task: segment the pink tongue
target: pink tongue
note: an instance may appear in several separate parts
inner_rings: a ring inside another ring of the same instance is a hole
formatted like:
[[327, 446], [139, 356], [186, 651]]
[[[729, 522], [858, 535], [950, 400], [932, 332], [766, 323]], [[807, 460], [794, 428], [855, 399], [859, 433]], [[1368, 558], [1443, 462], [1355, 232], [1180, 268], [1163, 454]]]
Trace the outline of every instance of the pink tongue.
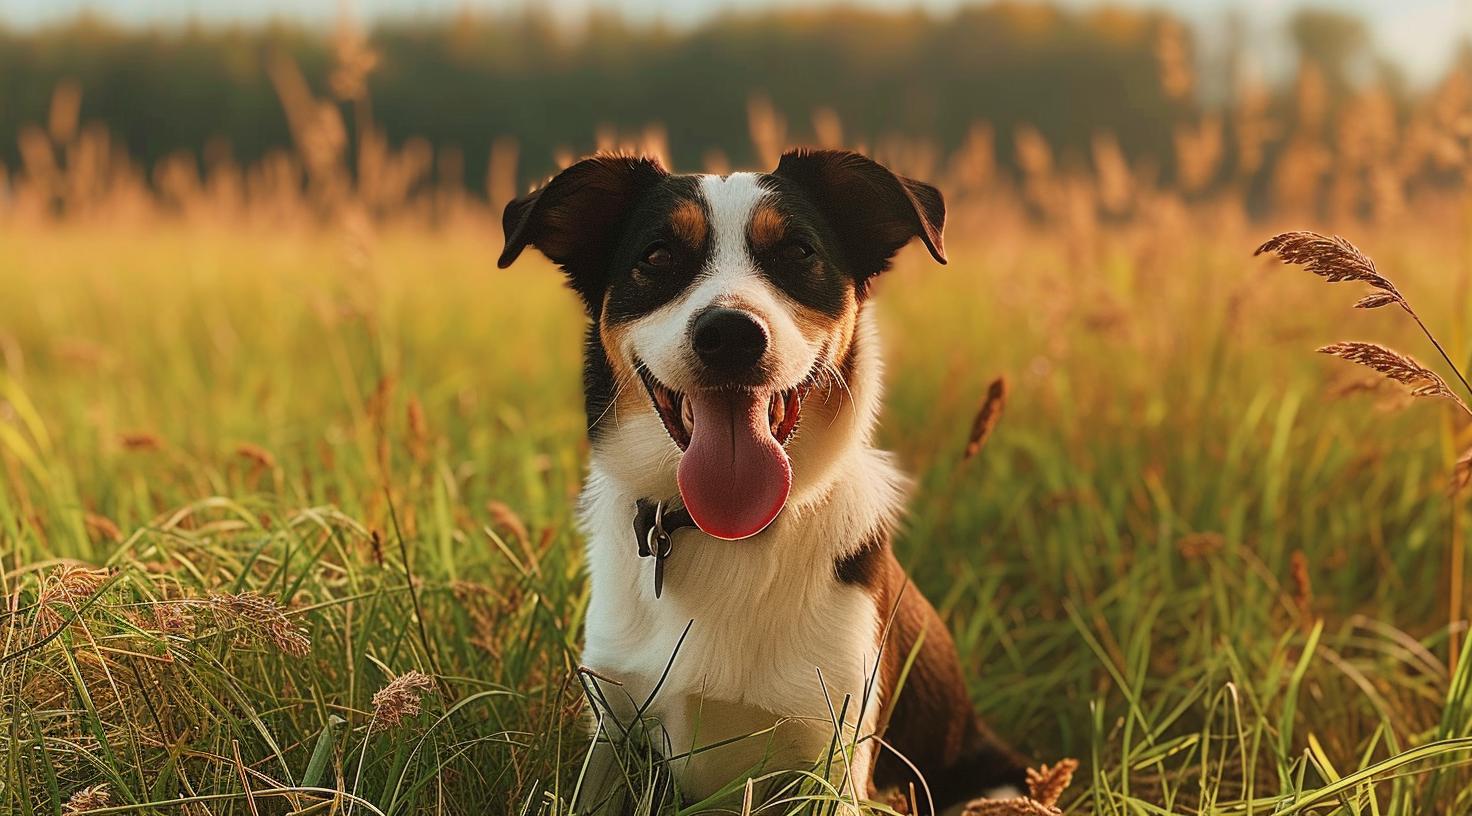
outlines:
[[761, 532], [784, 507], [792, 484], [789, 458], [769, 430], [768, 407], [770, 396], [759, 396], [745, 392], [688, 392], [685, 397], [692, 402], [694, 421], [691, 440], [678, 465], [678, 482], [683, 502], [701, 531], [725, 540], [743, 539]]

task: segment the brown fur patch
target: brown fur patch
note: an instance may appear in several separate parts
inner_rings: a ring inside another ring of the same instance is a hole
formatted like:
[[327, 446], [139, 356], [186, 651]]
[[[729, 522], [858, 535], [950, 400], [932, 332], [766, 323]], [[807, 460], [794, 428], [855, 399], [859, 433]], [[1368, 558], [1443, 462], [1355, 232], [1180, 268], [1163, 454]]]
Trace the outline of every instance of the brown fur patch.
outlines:
[[[881, 734], [886, 743], [915, 763], [927, 781], [937, 810], [1006, 783], [1023, 788], [1026, 762], [992, 734], [974, 713], [954, 642], [939, 615], [905, 573], [892, 552], [887, 536], [881, 534], [860, 546], [856, 552], [835, 563], [835, 576], [842, 582], [862, 586], [873, 595], [882, 621], [889, 624], [880, 664]], [[876, 791], [916, 783], [916, 790], [924, 790], [907, 765], [886, 748], [876, 759], [873, 778]], [[916, 655], [897, 697], [894, 692], [912, 650]], [[921, 800], [921, 813], [931, 812]]]
[[811, 343], [826, 339], [833, 340], [835, 333], [835, 324], [843, 320], [844, 316], [837, 318], [813, 309], [807, 308], [796, 304], [790, 313], [804, 339]]
[[600, 343], [612, 370], [616, 387], [616, 400], [611, 410], [620, 413], [654, 409], [637, 374], [620, 350], [628, 330], [627, 326], [617, 324], [611, 325], [606, 318], [608, 296], [606, 293], [598, 324]]
[[754, 211], [748, 228], [749, 238], [757, 251], [765, 250], [775, 246], [785, 237], [787, 226], [785, 217], [774, 207], [767, 203], [761, 203]]
[[[792, 317], [800, 332], [809, 343], [821, 343], [828, 360], [836, 364], [850, 356], [852, 344], [856, 333], [858, 317], [858, 303], [850, 293], [842, 313], [836, 316], [798, 305], [792, 311]], [[850, 372], [844, 371], [846, 377]]]
[[698, 249], [704, 245], [708, 232], [708, 225], [705, 211], [698, 203], [686, 200], [677, 205], [671, 215], [671, 223], [674, 234], [681, 241], [693, 249]]

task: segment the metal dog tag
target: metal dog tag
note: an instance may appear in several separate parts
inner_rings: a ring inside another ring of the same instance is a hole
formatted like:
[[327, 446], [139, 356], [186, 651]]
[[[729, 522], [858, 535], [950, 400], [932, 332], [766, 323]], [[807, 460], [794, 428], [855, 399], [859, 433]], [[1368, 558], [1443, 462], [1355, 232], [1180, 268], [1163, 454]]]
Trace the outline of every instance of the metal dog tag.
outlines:
[[656, 599], [661, 596], [664, 579], [665, 561], [672, 552], [672, 536], [664, 527], [664, 502], [659, 502], [655, 509], [654, 522], [649, 531], [646, 545], [649, 552], [655, 559], [654, 576], [654, 592]]

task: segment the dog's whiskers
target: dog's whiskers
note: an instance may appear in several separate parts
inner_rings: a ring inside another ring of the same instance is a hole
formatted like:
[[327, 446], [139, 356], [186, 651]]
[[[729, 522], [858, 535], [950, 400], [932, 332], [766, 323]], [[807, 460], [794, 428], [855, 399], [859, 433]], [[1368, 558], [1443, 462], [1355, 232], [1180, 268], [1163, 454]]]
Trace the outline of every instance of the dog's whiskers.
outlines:
[[586, 430], [590, 431], [605, 419], [612, 410], [615, 423], [618, 421], [617, 406], [620, 398], [625, 389], [633, 378], [625, 374], [619, 377], [616, 386], [614, 394], [609, 403], [598, 417], [593, 420]]
[[[857, 404], [853, 397], [851, 389], [842, 373], [830, 360], [825, 359], [820, 363], [820, 367], [825, 373], [825, 379], [828, 380], [825, 396], [825, 404], [831, 395], [835, 383], [840, 387], [850, 405], [856, 409]], [[858, 422], [857, 410], [851, 412], [851, 421]], [[837, 418], [837, 411], [829, 421], [830, 427]]]

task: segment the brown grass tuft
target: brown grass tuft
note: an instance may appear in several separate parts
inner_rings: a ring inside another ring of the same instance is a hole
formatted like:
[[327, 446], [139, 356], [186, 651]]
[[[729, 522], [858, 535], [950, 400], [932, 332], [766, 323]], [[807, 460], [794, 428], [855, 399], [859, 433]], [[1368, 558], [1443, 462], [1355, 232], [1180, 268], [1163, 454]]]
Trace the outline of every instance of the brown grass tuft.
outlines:
[[194, 626], [194, 618], [192, 613], [185, 604], [165, 601], [153, 604], [151, 611], [154, 625], [161, 632], [167, 634], [181, 634], [191, 631]]
[[106, 569], [92, 569], [76, 564], [64, 564], [43, 578], [37, 599], [36, 638], [44, 638], [52, 636], [67, 625], [67, 613], [56, 608], [74, 613], [79, 612], [107, 583], [112, 574]]
[[65, 564], [53, 571], [45, 580], [38, 599], [39, 605], [58, 603], [74, 608], [88, 600], [105, 585], [110, 577], [110, 572], [105, 569], [93, 569], [74, 564]]
[[63, 814], [77, 814], [110, 807], [112, 803], [109, 787], [105, 783], [80, 789], [73, 793], [61, 810]]
[[157, 435], [147, 432], [130, 432], [121, 434], [120, 441], [124, 449], [136, 451], [156, 450], [162, 447], [162, 441]]
[[496, 500], [489, 500], [486, 505], [487, 510], [491, 516], [495, 525], [509, 533], [518, 541], [524, 545], [530, 541], [529, 531], [524, 522], [514, 510], [504, 503]]
[[276, 459], [269, 451], [258, 445], [250, 443], [243, 443], [238, 445], [235, 452], [237, 456], [250, 462], [260, 469], [271, 470], [276, 467]]
[[1066, 757], [1053, 766], [1043, 765], [1036, 769], [1027, 769], [1028, 795], [1004, 799], [980, 799], [970, 802], [962, 812], [962, 816], [1061, 816], [1062, 811], [1057, 805], [1058, 800], [1071, 783], [1073, 775], [1078, 767], [1078, 760]]
[[427, 458], [429, 442], [429, 430], [423, 406], [417, 396], [412, 396], [408, 402], [406, 410], [406, 416], [409, 433], [409, 445], [411, 454], [416, 461], [422, 462]]
[[420, 713], [423, 695], [434, 690], [435, 685], [433, 679], [422, 672], [412, 670], [395, 678], [387, 685], [374, 694], [372, 699], [374, 724], [381, 728], [385, 727], [390, 728], [397, 727], [404, 719], [416, 716]]
[[1210, 532], [1199, 532], [1185, 535], [1176, 542], [1177, 549], [1183, 558], [1190, 560], [1199, 560], [1219, 553], [1225, 547], [1225, 539], [1220, 533]]
[[295, 657], [302, 657], [310, 653], [311, 643], [305, 632], [288, 618], [282, 606], [276, 601], [252, 592], [234, 594], [214, 594], [209, 599], [210, 607], [220, 616], [238, 628], [237, 637], [246, 642], [257, 641], [269, 643], [285, 654]]
[[973, 422], [968, 441], [963, 453], [962, 461], [969, 460], [979, 453], [998, 423], [1005, 407], [1008, 390], [1005, 377], [998, 376], [988, 387], [986, 394]]
[[1290, 575], [1293, 591], [1293, 599], [1303, 624], [1306, 628], [1312, 619], [1313, 593], [1308, 559], [1303, 550], [1294, 550], [1290, 558]]
[[1027, 777], [1030, 797], [1044, 805], [1055, 806], [1062, 794], [1071, 783], [1073, 775], [1079, 764], [1077, 760], [1072, 758], [1066, 758], [1051, 767], [1045, 764], [1036, 769], [1028, 768]]
[[1043, 804], [1028, 797], [1016, 797], [1005, 799], [990, 799], [976, 800], [968, 804], [962, 812], [962, 816], [1061, 816], [1062, 812], [1058, 807]]
[[101, 514], [86, 512], [83, 517], [84, 526], [90, 530], [113, 542], [120, 542], [123, 538], [120, 528], [112, 520]]

